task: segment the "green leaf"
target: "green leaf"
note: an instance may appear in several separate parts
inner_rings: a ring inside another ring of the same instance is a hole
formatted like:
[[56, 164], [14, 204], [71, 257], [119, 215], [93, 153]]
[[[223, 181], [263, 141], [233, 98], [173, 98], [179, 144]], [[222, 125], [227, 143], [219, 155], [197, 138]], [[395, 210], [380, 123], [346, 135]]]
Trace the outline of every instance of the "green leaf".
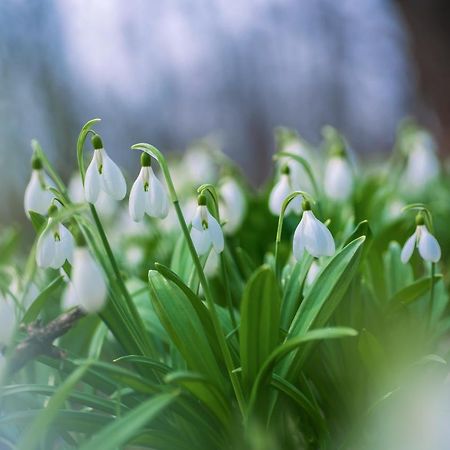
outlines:
[[199, 318], [196, 310], [187, 296], [175, 283], [166, 279], [159, 273], [155, 271], [149, 271], [149, 280], [152, 302], [161, 322], [178, 350], [185, 360], [190, 370], [205, 375], [219, 386], [223, 386], [224, 380], [222, 372], [215, 357], [214, 351], [208, 338], [208, 332]]
[[45, 305], [50, 296], [63, 282], [63, 276], [59, 276], [53, 280], [49, 284], [45, 289], [41, 291], [26, 312], [22, 321], [25, 324], [29, 324], [35, 320]]
[[[421, 297], [431, 289], [432, 277], [423, 277], [406, 287], [402, 289], [396, 293], [389, 299], [388, 306], [391, 311], [395, 311], [404, 306], [409, 304], [413, 302]], [[437, 283], [443, 276], [438, 274], [434, 276], [434, 282]]]
[[241, 306], [240, 341], [240, 349], [243, 385], [248, 387], [252, 385], [263, 363], [277, 344], [279, 339], [280, 300], [277, 283], [274, 273], [268, 266], [261, 266], [254, 274], [248, 282], [244, 290]]
[[38, 414], [29, 427], [17, 446], [17, 450], [31, 450], [38, 447], [40, 440], [45, 434], [64, 403], [78, 383], [82, 378], [89, 366], [89, 364], [85, 363], [74, 371], [56, 391], [49, 401], [46, 408]]
[[[363, 236], [354, 240], [337, 253], [329, 262], [327, 266], [323, 269], [309, 292], [303, 301], [293, 321], [288, 333], [288, 339], [302, 336], [313, 327], [321, 327], [325, 325], [344, 296], [351, 282], [355, 276], [358, 270], [365, 237]], [[307, 352], [302, 352], [301, 356], [297, 354], [290, 355], [288, 359], [284, 362], [282, 369], [282, 375], [289, 373], [288, 379], [294, 379], [299, 374], [301, 365], [302, 364]]]
[[140, 430], [146, 426], [159, 415], [174, 401], [178, 394], [177, 392], [166, 394], [161, 394], [150, 399], [144, 402], [134, 409], [108, 425], [95, 435], [87, 442], [79, 447], [82, 450], [115, 450], [123, 446], [137, 435]]
[[386, 356], [383, 348], [376, 337], [371, 333], [365, 329], [363, 329], [359, 337], [358, 344], [358, 350], [360, 354], [361, 358], [369, 373], [375, 376], [378, 374], [380, 369], [384, 364], [386, 360]]

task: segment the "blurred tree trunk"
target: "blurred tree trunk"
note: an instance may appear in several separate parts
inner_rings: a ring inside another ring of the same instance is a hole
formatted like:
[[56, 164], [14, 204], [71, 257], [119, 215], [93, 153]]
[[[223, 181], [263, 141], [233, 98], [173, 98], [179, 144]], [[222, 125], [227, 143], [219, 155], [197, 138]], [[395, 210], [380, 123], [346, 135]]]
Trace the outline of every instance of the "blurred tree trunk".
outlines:
[[[411, 41], [411, 49], [417, 64], [419, 98], [423, 98], [425, 105], [419, 105], [419, 117], [426, 125], [432, 127], [440, 141], [440, 151], [446, 154], [450, 153], [450, 2], [446, 0], [397, 0], [405, 19], [406, 25], [409, 29]], [[425, 117], [420, 117], [420, 112], [426, 109]], [[430, 116], [429, 111], [435, 112], [436, 116]]]

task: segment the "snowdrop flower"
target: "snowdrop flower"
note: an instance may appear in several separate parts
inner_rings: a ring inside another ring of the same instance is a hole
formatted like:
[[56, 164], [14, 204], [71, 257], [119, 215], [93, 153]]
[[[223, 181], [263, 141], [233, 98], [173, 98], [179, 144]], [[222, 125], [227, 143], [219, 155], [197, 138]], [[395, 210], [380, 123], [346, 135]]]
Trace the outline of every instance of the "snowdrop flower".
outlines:
[[439, 175], [439, 162], [436, 156], [436, 146], [431, 136], [424, 131], [422, 131], [417, 133], [412, 142], [404, 174], [404, 184], [409, 189], [414, 189], [416, 192], [422, 189]]
[[[290, 157], [284, 157], [280, 159], [280, 163], [288, 165], [290, 171], [292, 187], [296, 190], [302, 190], [309, 191], [313, 190], [313, 186], [307, 173], [302, 165], [294, 159]], [[282, 151], [285, 152], [302, 157], [311, 164], [312, 155], [304, 143], [297, 138], [289, 141], [283, 146]]]
[[191, 237], [196, 250], [200, 256], [206, 254], [212, 246], [215, 252], [218, 253], [222, 252], [224, 248], [224, 236], [220, 225], [214, 217], [210, 213], [206, 205], [206, 198], [203, 194], [198, 197], [198, 204], [197, 209], [192, 221]]
[[15, 331], [16, 324], [16, 320], [15, 311], [11, 303], [7, 299], [0, 295], [0, 345], [6, 346], [10, 344]]
[[223, 228], [225, 233], [230, 234], [234, 233], [241, 225], [244, 219], [246, 211], [246, 200], [244, 192], [237, 182], [237, 181], [232, 178], [228, 177], [220, 184], [219, 193], [221, 199], [220, 204], [220, 208], [221, 216], [226, 223]]
[[414, 248], [417, 247], [420, 255], [424, 260], [435, 263], [439, 261], [441, 256], [441, 250], [439, 244], [436, 239], [428, 230], [426, 226], [423, 214], [419, 213], [416, 218], [416, 229], [412, 236], [410, 236], [404, 245], [401, 254], [401, 261], [405, 264], [409, 261], [414, 251]]
[[[296, 190], [293, 186], [291, 177], [290, 176], [290, 171], [289, 166], [285, 165], [282, 169], [280, 178], [273, 188], [270, 194], [269, 199], [269, 208], [273, 215], [280, 215], [281, 211], [282, 205], [287, 196]], [[296, 197], [289, 203], [286, 209], [285, 213], [288, 214], [291, 212], [301, 212], [301, 197]]]
[[75, 247], [72, 269], [71, 278], [63, 299], [63, 307], [68, 308], [79, 305], [84, 310], [88, 313], [96, 313], [102, 309], [106, 301], [107, 293], [107, 289], [103, 274], [101, 269], [90, 253], [86, 246]]
[[305, 250], [310, 254], [317, 258], [323, 256], [332, 256], [335, 251], [335, 244], [332, 236], [327, 227], [314, 216], [309, 201], [305, 200], [303, 202], [303, 214], [301, 220], [294, 233], [293, 246], [293, 252], [294, 256], [297, 260], [301, 259]]
[[162, 219], [167, 216], [169, 208], [169, 204], [166, 192], [162, 184], [155, 175], [151, 167], [151, 156], [144, 152], [141, 155], [141, 169], [139, 174], [131, 189], [129, 200], [129, 212], [132, 219], [137, 222], [142, 221], [146, 213], [151, 217], [157, 217]]
[[56, 206], [52, 205], [49, 209], [49, 220], [47, 225], [41, 234], [38, 240], [36, 250], [36, 261], [38, 266], [42, 268], [46, 268], [50, 267], [54, 269], [59, 269], [66, 261], [71, 262], [74, 248], [74, 240], [72, 235], [66, 227], [60, 223], [54, 220], [54, 215], [57, 211]]
[[344, 150], [341, 148], [335, 152], [328, 160], [325, 170], [324, 179], [324, 189], [327, 196], [331, 199], [337, 201], [344, 201], [348, 199], [352, 193], [353, 187], [353, 177], [352, 170]]
[[33, 211], [43, 215], [45, 215], [53, 199], [53, 194], [46, 189], [52, 185], [48, 177], [43, 170], [41, 160], [35, 156], [32, 161], [32, 172], [30, 180], [26, 188], [24, 198], [24, 208], [27, 215], [29, 218], [29, 211]]
[[123, 175], [118, 167], [107, 154], [103, 147], [101, 137], [95, 134], [92, 138], [92, 143], [94, 147], [94, 155], [87, 169], [84, 186], [85, 199], [90, 203], [95, 204], [99, 197], [101, 190], [115, 200], [122, 200], [126, 194], [126, 183]]

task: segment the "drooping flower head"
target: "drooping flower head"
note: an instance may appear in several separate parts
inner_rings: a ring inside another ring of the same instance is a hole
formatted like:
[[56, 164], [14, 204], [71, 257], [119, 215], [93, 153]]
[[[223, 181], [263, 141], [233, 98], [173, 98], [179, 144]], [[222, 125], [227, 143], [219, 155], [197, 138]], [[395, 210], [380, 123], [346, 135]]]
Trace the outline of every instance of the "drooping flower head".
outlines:
[[123, 175], [120, 169], [108, 155], [103, 147], [102, 141], [99, 135], [95, 134], [92, 138], [92, 142], [94, 149], [94, 155], [87, 169], [84, 185], [85, 198], [90, 203], [95, 204], [98, 199], [100, 191], [104, 192], [115, 200], [122, 200], [126, 194], [126, 183]]
[[83, 245], [75, 247], [71, 275], [63, 300], [63, 307], [67, 309], [75, 306], [79, 306], [88, 313], [95, 313], [100, 311], [105, 304], [107, 296], [107, 288], [102, 270], [92, 256], [87, 246]]
[[337, 144], [330, 149], [330, 157], [327, 162], [324, 175], [324, 189], [327, 196], [331, 199], [337, 201], [345, 201], [351, 196], [353, 189], [353, 174], [344, 146]]
[[74, 240], [72, 235], [67, 228], [54, 218], [57, 211], [57, 206], [51, 205], [48, 211], [49, 219], [47, 224], [40, 236], [37, 243], [36, 252], [36, 261], [38, 266], [42, 268], [49, 268], [58, 269], [64, 264], [66, 260], [71, 263], [73, 254], [74, 244]]
[[425, 261], [436, 263], [440, 260], [441, 254], [441, 250], [438, 242], [434, 236], [429, 232], [425, 223], [425, 219], [424, 215], [421, 211], [416, 217], [416, 230], [408, 239], [404, 245], [401, 254], [401, 261], [405, 264], [409, 261], [414, 251], [415, 247], [417, 247], [420, 255]]
[[223, 228], [225, 233], [230, 234], [235, 232], [241, 225], [246, 213], [246, 197], [240, 185], [234, 178], [226, 177], [222, 182], [219, 188], [221, 217], [226, 222]]
[[335, 245], [334, 240], [328, 228], [321, 222], [317, 219], [311, 209], [310, 201], [304, 200], [302, 205], [303, 209], [303, 214], [299, 224], [295, 230], [293, 242], [293, 252], [294, 256], [297, 260], [301, 259], [305, 250], [311, 255], [317, 258], [323, 256], [332, 256], [335, 251]]
[[[288, 165], [284, 165], [281, 169], [281, 175], [278, 181], [274, 186], [269, 197], [269, 208], [273, 215], [280, 215], [282, 207], [284, 201], [291, 193], [295, 191], [290, 174], [290, 169]], [[296, 196], [288, 205], [285, 212], [287, 215], [291, 212], [301, 213], [301, 198]]]
[[197, 209], [192, 221], [191, 237], [197, 252], [200, 256], [206, 254], [212, 246], [215, 252], [218, 253], [222, 252], [224, 248], [224, 236], [220, 225], [208, 210], [206, 203], [206, 198], [203, 194], [198, 197], [198, 204]]
[[52, 184], [43, 169], [41, 159], [35, 156], [32, 160], [32, 172], [30, 180], [26, 188], [24, 198], [24, 208], [27, 215], [29, 218], [29, 211], [33, 211], [45, 216], [53, 198], [53, 194], [47, 189]]
[[155, 175], [151, 166], [151, 156], [144, 152], [141, 155], [141, 169], [139, 174], [131, 189], [129, 201], [129, 212], [132, 219], [137, 222], [143, 220], [145, 213], [151, 217], [157, 217], [162, 219], [167, 216], [169, 208], [169, 202], [165, 188]]

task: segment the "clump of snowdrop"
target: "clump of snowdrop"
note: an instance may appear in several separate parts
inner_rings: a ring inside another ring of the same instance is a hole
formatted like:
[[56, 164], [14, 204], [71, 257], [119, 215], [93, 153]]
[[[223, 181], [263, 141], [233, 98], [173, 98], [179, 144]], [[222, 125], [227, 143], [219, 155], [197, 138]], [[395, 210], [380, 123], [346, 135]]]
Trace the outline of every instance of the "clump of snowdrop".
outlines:
[[403, 177], [403, 183], [407, 188], [415, 191], [419, 191], [423, 189], [440, 174], [439, 160], [436, 155], [436, 145], [430, 134], [424, 131], [417, 131], [411, 139], [406, 141], [410, 147], [408, 150], [408, 157]]
[[409, 261], [416, 247], [418, 248], [419, 253], [423, 260], [434, 263], [438, 262], [441, 257], [441, 251], [439, 243], [433, 235], [429, 232], [425, 223], [425, 219], [424, 215], [421, 211], [416, 217], [416, 230], [408, 239], [404, 245], [401, 254], [401, 261], [405, 264]]
[[141, 155], [141, 169], [139, 174], [131, 189], [129, 201], [129, 212], [132, 219], [137, 222], [142, 221], [146, 213], [149, 217], [155, 217], [163, 219], [167, 216], [169, 208], [169, 202], [165, 188], [155, 175], [151, 166], [151, 156], [144, 152]]
[[246, 197], [240, 185], [234, 178], [226, 177], [219, 186], [220, 206], [221, 217], [226, 222], [223, 228], [225, 233], [230, 234], [234, 233], [238, 229], [239, 229], [244, 219], [246, 211]]
[[[296, 190], [293, 185], [289, 165], [284, 165], [281, 169], [281, 175], [278, 181], [273, 187], [269, 197], [269, 208], [272, 214], [276, 215], [280, 215], [282, 207], [284, 201], [290, 194]], [[288, 215], [290, 212], [301, 213], [301, 198], [296, 196], [288, 205], [285, 212]]]
[[206, 203], [206, 198], [203, 194], [198, 197], [198, 204], [196, 212], [192, 220], [191, 237], [196, 250], [200, 256], [206, 254], [212, 246], [216, 253], [221, 253], [224, 248], [224, 238], [221, 226], [208, 210]]
[[36, 253], [36, 261], [38, 266], [42, 268], [49, 268], [58, 269], [67, 261], [72, 264], [72, 260], [74, 248], [74, 239], [72, 235], [66, 227], [55, 219], [55, 215], [57, 212], [57, 206], [51, 205], [48, 211], [49, 219], [37, 242]]
[[293, 241], [293, 252], [294, 256], [297, 260], [301, 259], [305, 250], [311, 255], [317, 258], [324, 256], [332, 256], [335, 252], [335, 243], [330, 231], [324, 224], [317, 219], [311, 209], [310, 201], [304, 200], [302, 205], [303, 209], [303, 214], [299, 224], [295, 231]]
[[75, 247], [71, 274], [63, 300], [63, 307], [67, 309], [75, 306], [79, 306], [88, 313], [94, 313], [98, 312], [104, 307], [107, 297], [107, 288], [102, 270], [91, 254], [89, 250], [85, 245]]
[[32, 160], [32, 172], [30, 180], [26, 188], [24, 198], [24, 207], [27, 217], [29, 217], [29, 212], [32, 211], [36, 212], [42, 215], [45, 215], [53, 199], [53, 194], [47, 189], [53, 185], [43, 169], [41, 158], [35, 156]]
[[330, 157], [327, 162], [324, 175], [324, 189], [327, 196], [332, 200], [341, 202], [346, 200], [351, 196], [353, 189], [353, 176], [352, 169], [347, 156], [343, 142], [335, 142], [332, 146], [330, 152]]
[[87, 169], [84, 184], [84, 191], [86, 200], [90, 203], [95, 204], [99, 197], [101, 190], [115, 200], [122, 200], [126, 194], [126, 184], [125, 179], [120, 169], [108, 155], [103, 147], [102, 141], [99, 135], [95, 134], [92, 138], [92, 142], [94, 149], [93, 157]]

